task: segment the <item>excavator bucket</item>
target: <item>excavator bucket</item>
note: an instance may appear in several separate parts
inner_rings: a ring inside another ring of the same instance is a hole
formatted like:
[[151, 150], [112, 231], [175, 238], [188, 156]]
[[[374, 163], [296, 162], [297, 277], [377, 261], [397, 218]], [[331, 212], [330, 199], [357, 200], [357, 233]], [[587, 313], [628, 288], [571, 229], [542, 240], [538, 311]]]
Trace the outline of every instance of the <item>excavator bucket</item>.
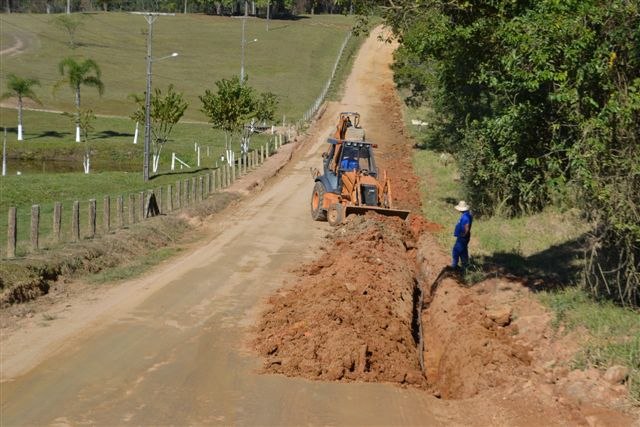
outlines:
[[373, 206], [354, 206], [347, 205], [345, 208], [345, 217], [351, 214], [363, 215], [368, 212], [372, 211], [385, 216], [394, 216], [399, 217], [404, 220], [407, 218], [410, 212], [405, 210], [391, 209]]

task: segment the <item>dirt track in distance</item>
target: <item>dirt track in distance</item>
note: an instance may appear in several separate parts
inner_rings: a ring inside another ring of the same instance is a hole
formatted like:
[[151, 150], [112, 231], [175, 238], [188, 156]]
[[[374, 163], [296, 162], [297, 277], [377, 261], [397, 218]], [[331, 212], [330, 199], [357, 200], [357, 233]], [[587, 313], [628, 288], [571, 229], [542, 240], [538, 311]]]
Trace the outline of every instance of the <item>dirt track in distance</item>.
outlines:
[[[98, 296], [70, 301], [52, 320], [38, 319], [11, 335], [2, 337], [2, 348], [18, 349], [2, 355], [1, 425], [75, 425], [85, 423], [104, 425], [212, 424], [261, 425], [539, 425], [542, 419], [546, 425], [587, 424], [590, 419], [628, 424], [629, 419], [601, 408], [591, 409], [555, 400], [528, 400], [534, 393], [532, 389], [509, 400], [507, 388], [496, 393], [477, 382], [477, 394], [448, 387], [445, 368], [423, 378], [414, 376], [420, 356], [406, 320], [413, 317], [405, 304], [397, 308], [404, 321], [387, 325], [404, 337], [404, 348], [396, 353], [415, 355], [407, 369], [381, 364], [396, 376], [371, 378], [385, 383], [353, 381], [319, 381], [261, 373], [266, 360], [255, 354], [252, 344], [260, 314], [269, 308], [269, 298], [306, 282], [299, 266], [323, 263], [323, 250], [333, 254], [337, 236], [328, 224], [312, 222], [309, 213], [309, 198], [312, 187], [309, 167], [319, 167], [325, 139], [334, 126], [338, 110], [360, 110], [368, 137], [381, 143], [382, 165], [395, 171], [409, 171], [410, 158], [389, 68], [394, 46], [376, 41], [377, 31], [363, 45], [350, 75], [343, 103], [329, 104], [288, 166], [260, 192], [251, 196], [205, 225], [209, 238], [199, 247], [156, 268], [145, 277], [111, 287]], [[388, 234], [372, 234], [371, 247], [386, 248], [391, 261], [363, 260], [363, 269], [374, 263], [383, 269], [397, 268], [397, 277], [417, 278], [421, 284], [432, 283], [446, 258], [424, 232], [435, 225], [418, 221], [410, 226], [401, 223]], [[425, 335], [425, 350], [435, 349], [424, 358], [439, 360], [438, 366], [449, 366], [441, 356], [449, 350], [426, 345], [432, 339], [448, 344], [457, 340], [455, 318], [439, 317], [430, 322], [427, 313], [435, 307], [479, 307], [487, 302], [465, 289], [472, 301], [465, 305], [444, 296], [461, 287], [447, 278], [432, 294], [422, 286], [428, 307], [420, 308], [425, 332], [439, 321], [455, 328], [437, 327], [443, 336]], [[394, 189], [402, 206], [418, 209], [416, 179], [409, 173], [399, 173]], [[333, 372], [356, 370], [379, 366], [366, 354], [375, 351], [375, 345], [366, 345], [363, 359], [343, 361]], [[359, 232], [372, 229], [363, 221], [361, 227], [347, 226], [343, 240], [355, 250]], [[391, 301], [402, 299], [413, 307], [412, 285], [391, 295]], [[361, 290], [362, 283], [353, 281], [352, 289]], [[465, 355], [464, 347], [450, 354]]]

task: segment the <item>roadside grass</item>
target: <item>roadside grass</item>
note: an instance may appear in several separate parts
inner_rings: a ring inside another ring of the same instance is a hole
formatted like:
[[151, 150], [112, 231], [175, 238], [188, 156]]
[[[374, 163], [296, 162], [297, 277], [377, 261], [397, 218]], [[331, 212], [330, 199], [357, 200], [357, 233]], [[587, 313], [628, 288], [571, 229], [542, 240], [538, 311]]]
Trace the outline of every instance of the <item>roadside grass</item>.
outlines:
[[[583, 240], [590, 227], [577, 211], [551, 208], [537, 214], [513, 218], [503, 217], [475, 217], [470, 248], [471, 264], [465, 275], [466, 283], [476, 283], [494, 274], [513, 274], [525, 279], [525, 284], [535, 290], [541, 302], [552, 310], [555, 316], [554, 326], [564, 325], [569, 329], [582, 326], [589, 332], [580, 352], [575, 356], [574, 365], [578, 368], [593, 366], [604, 368], [617, 364], [627, 366], [630, 370], [629, 384], [630, 396], [636, 403], [640, 402], [640, 313], [617, 306], [607, 301], [595, 301], [581, 288], [582, 248]], [[420, 178], [424, 217], [443, 226], [437, 237], [439, 243], [445, 248], [453, 247], [454, 239], [451, 232], [460, 214], [452, 208], [464, 196], [456, 166], [451, 157], [429, 149], [415, 150], [413, 162], [415, 172]], [[428, 112], [407, 109], [405, 113], [406, 126], [419, 142], [424, 134], [410, 123], [412, 118], [428, 116]]]
[[[24, 53], [3, 58], [3, 70], [0, 76], [0, 87], [5, 87], [7, 74], [15, 73], [21, 76], [40, 79], [41, 85], [35, 91], [44, 104], [41, 108], [73, 112], [74, 95], [68, 87], [62, 86], [53, 94], [53, 87], [60, 79], [57, 67], [61, 59], [70, 56], [94, 59], [102, 69], [102, 79], [105, 85], [105, 94], [100, 98], [95, 88], [82, 88], [83, 107], [93, 109], [95, 113], [128, 116], [134, 111], [134, 104], [126, 98], [133, 93], [143, 93], [146, 86], [146, 21], [140, 16], [124, 13], [74, 13], [84, 23], [75, 36], [81, 46], [72, 50], [68, 45], [68, 36], [50, 22], [56, 15], [30, 14], [5, 14], [0, 19], [3, 45], [16, 36], [24, 39], [28, 46]], [[330, 73], [340, 45], [354, 22], [352, 17], [337, 15], [301, 16], [294, 20], [271, 20], [269, 32], [264, 19], [248, 18], [246, 22], [246, 40], [259, 40], [245, 46], [245, 71], [250, 85], [259, 91], [271, 91], [280, 97], [279, 117], [286, 116], [289, 121], [298, 119], [319, 94]], [[222, 78], [229, 78], [240, 73], [242, 19], [194, 14], [160, 17], [154, 25], [153, 57], [157, 59], [178, 51], [179, 57], [154, 62], [153, 67], [153, 86], [161, 88], [173, 83], [177, 90], [184, 93], [190, 105], [184, 118], [195, 120], [205, 120], [198, 97], [207, 89], [215, 90], [214, 82]], [[65, 128], [49, 130], [62, 132]]]
[[110, 268], [101, 271], [88, 277], [88, 282], [92, 284], [100, 284], [116, 282], [139, 276], [150, 268], [161, 263], [163, 261], [172, 257], [181, 252], [184, 248], [174, 246], [157, 249], [141, 257], [134, 258], [131, 263]]

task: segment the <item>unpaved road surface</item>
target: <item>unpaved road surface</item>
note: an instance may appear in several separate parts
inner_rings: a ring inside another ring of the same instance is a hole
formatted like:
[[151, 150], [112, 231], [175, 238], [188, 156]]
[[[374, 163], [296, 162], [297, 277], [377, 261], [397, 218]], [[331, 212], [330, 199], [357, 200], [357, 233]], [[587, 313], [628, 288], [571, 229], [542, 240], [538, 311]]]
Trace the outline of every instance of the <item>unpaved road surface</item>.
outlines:
[[[314, 223], [309, 216], [309, 198], [312, 186], [308, 168], [319, 167], [325, 138], [332, 130], [338, 110], [361, 111], [368, 137], [375, 141], [394, 122], [395, 132], [402, 132], [397, 110], [393, 122], [384, 106], [393, 87], [390, 65], [394, 46], [378, 42], [376, 31], [359, 52], [342, 104], [330, 104], [318, 122], [310, 130], [308, 139], [289, 164], [265, 189], [234, 207], [209, 227], [210, 238], [200, 247], [141, 278], [109, 289], [94, 301], [75, 301], [59, 315], [2, 337], [1, 372], [0, 425], [168, 425], [218, 424], [251, 425], [524, 425], [577, 423], [567, 411], [554, 420], [552, 407], [531, 406], [527, 401], [502, 403], [503, 396], [442, 401], [423, 389], [389, 384], [315, 381], [260, 373], [264, 363], [251, 346], [260, 312], [265, 310], [267, 298], [296, 277], [292, 270], [317, 258], [326, 242], [323, 237], [332, 230], [326, 223]], [[416, 182], [408, 178], [394, 183], [398, 195], [410, 191]], [[400, 154], [381, 146], [383, 160], [390, 166]]]
[[[335, 119], [334, 111], [326, 113], [314, 140], [308, 144], [308, 152], [302, 153], [262, 192], [234, 209], [219, 225], [209, 242], [189, 255], [158, 269], [147, 277], [120, 285], [110, 296], [121, 301], [117, 307], [99, 302], [84, 303], [80, 319], [86, 327], [67, 326], [74, 319], [55, 319], [3, 339], [1, 414], [1, 425], [71, 425], [94, 423], [105, 425], [200, 424], [282, 425], [319, 424], [413, 424], [448, 418], [442, 409], [434, 413], [428, 409], [430, 398], [417, 390], [405, 390], [388, 385], [323, 383], [257, 374], [261, 361], [246, 347], [247, 335], [265, 298], [277, 289], [289, 275], [292, 268], [314, 257], [321, 238], [328, 230], [327, 223], [315, 223], [310, 219], [308, 203], [312, 186], [308, 167], [319, 165], [323, 142]], [[358, 72], [371, 78], [380, 68], [373, 62], [385, 47], [373, 39], [363, 49]], [[36, 340], [47, 340], [46, 336], [61, 337], [38, 348]], [[36, 355], [27, 344], [32, 336], [38, 351]], [[381, 59], [385, 70], [389, 55], [388, 47]], [[367, 95], [358, 98], [355, 108], [367, 102]], [[65, 334], [64, 328], [75, 330], [72, 335]], [[11, 351], [13, 345], [23, 349], [19, 352]]]

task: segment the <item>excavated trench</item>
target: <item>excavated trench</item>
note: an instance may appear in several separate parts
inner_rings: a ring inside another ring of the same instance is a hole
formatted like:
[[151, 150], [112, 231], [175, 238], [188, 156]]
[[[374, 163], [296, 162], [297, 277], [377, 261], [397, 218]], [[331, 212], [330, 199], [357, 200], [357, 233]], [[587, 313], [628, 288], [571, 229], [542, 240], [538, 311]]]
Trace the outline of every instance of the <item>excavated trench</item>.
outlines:
[[354, 217], [330, 235], [327, 246], [318, 261], [299, 269], [300, 280], [270, 299], [270, 307], [265, 313], [257, 331], [256, 348], [265, 358], [264, 370], [268, 372], [326, 380], [355, 380], [393, 382], [429, 388], [430, 379], [425, 373], [433, 369], [425, 364], [424, 336], [431, 333], [424, 321], [423, 287], [418, 272], [416, 236], [404, 222], [398, 219], [368, 215], [364, 217]]
[[[346, 223], [331, 232], [317, 261], [299, 268], [296, 280], [271, 297], [256, 330], [255, 347], [264, 360], [263, 372], [328, 381], [350, 381], [383, 382], [419, 388], [440, 399], [455, 400], [476, 398], [501, 405], [519, 414], [512, 419], [522, 425], [538, 425], [541, 414], [563, 414], [557, 424], [570, 419], [577, 424], [586, 424], [582, 411], [575, 408], [585, 403], [608, 406], [620, 405], [626, 392], [624, 387], [607, 384], [595, 372], [570, 371], [571, 345], [551, 339], [550, 316], [521, 283], [503, 278], [493, 278], [469, 287], [462, 284], [457, 276], [440, 266], [447, 265], [448, 257], [440, 252], [433, 236], [423, 232], [428, 224], [421, 219], [407, 223], [396, 218], [386, 218], [374, 214], [361, 217], [350, 217]], [[622, 418], [612, 418], [610, 425], [626, 425]]]
[[364, 217], [351, 217], [347, 223], [328, 236], [328, 241], [323, 253], [316, 262], [300, 268], [298, 282], [271, 297], [269, 309], [265, 312], [257, 330], [256, 347], [265, 358], [264, 371], [314, 379], [380, 381], [414, 385], [423, 388], [429, 387], [424, 357], [423, 282], [428, 276], [418, 277], [417, 240], [409, 226], [399, 219], [368, 215]]
[[452, 399], [471, 397], [484, 391], [526, 382], [531, 363], [530, 348], [511, 339], [517, 331], [510, 323], [511, 314], [489, 304], [485, 294], [491, 291], [483, 285], [473, 289], [462, 287], [449, 272], [436, 270], [442, 263], [434, 258], [432, 242], [418, 239], [420, 225], [408, 224], [398, 219], [367, 215], [352, 218], [328, 236], [327, 244], [316, 262], [302, 267], [297, 271], [299, 279], [271, 298], [256, 331], [255, 347], [264, 358], [264, 372], [324, 380], [391, 382], [430, 390], [437, 397]]

